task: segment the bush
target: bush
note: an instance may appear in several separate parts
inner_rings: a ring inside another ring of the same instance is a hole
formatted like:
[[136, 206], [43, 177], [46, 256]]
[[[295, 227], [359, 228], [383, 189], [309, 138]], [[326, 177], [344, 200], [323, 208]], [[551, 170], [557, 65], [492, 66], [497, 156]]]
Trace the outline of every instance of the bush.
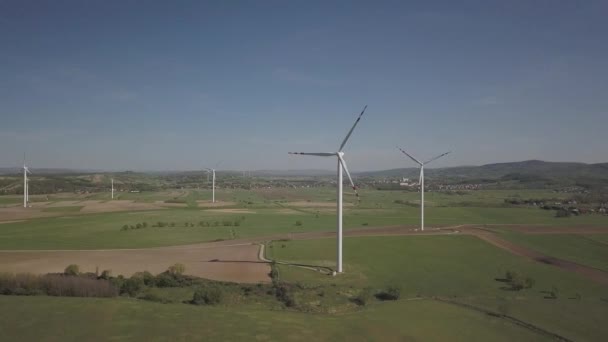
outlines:
[[197, 305], [216, 305], [222, 302], [223, 295], [222, 290], [217, 286], [209, 285], [205, 285], [205, 286], [198, 288], [195, 292], [193, 296], [191, 303]]
[[54, 274], [40, 275], [25, 274], [0, 274], [0, 294], [7, 295], [41, 295], [45, 294], [51, 296], [88, 297], [112, 297], [118, 294], [117, 288], [108, 281], [75, 276], [67, 276]]
[[400, 288], [395, 286], [389, 286], [387, 289], [383, 290], [376, 294], [376, 298], [377, 298], [384, 301], [389, 300], [396, 300], [400, 298]]
[[294, 295], [290, 288], [287, 285], [283, 284], [278, 284], [278, 282], [275, 286], [275, 294], [276, 298], [280, 301], [287, 307], [293, 307], [297, 306], [297, 303]]
[[566, 210], [568, 209], [560, 209], [556, 211], [555, 217], [559, 218], [570, 217], [571, 215], [570, 211]]
[[369, 288], [364, 288], [366, 289], [362, 289], [359, 293], [353, 300], [356, 304], [360, 306], [364, 306], [368, 304], [373, 298], [372, 290]]
[[535, 282], [533, 278], [529, 277], [526, 277], [519, 273], [514, 271], [508, 271], [505, 273], [505, 277], [506, 281], [510, 286], [512, 290], [517, 291], [530, 288], [534, 285]]
[[272, 262], [271, 266], [271, 270], [269, 274], [273, 283], [274, 283], [279, 280], [279, 272], [275, 262]]
[[557, 299], [559, 295], [559, 289], [557, 287], [553, 286], [551, 290], [549, 292], [550, 298], [555, 299]]
[[184, 265], [180, 263], [176, 263], [168, 268], [168, 273], [174, 276], [182, 276], [185, 271], [185, 267]]
[[156, 276], [154, 282], [155, 286], [163, 288], [168, 287], [180, 287], [181, 284], [177, 278], [167, 272], [164, 272]]
[[236, 220], [234, 222], [234, 226], [240, 226], [240, 221]]
[[100, 276], [99, 275], [99, 279], [103, 279], [108, 280], [111, 278], [111, 270], [103, 270]]
[[143, 222], [142, 224], [143, 228], [147, 228], [148, 226], [147, 222]]
[[154, 286], [155, 284], [155, 277], [150, 272], [146, 271], [144, 271], [141, 276], [146, 286]]
[[535, 280], [534, 279], [530, 277], [526, 277], [525, 281], [524, 282], [525, 288], [532, 288], [534, 286], [535, 282]]
[[124, 231], [128, 230], [129, 228], [129, 226], [125, 224], [125, 225], [122, 226], [121, 230]]
[[122, 285], [120, 289], [120, 293], [122, 294], [126, 294], [133, 297], [137, 295], [138, 292], [142, 290], [145, 286], [144, 282], [142, 277], [134, 276], [125, 280]]
[[295, 226], [302, 226], [303, 225], [302, 221], [298, 220], [295, 222]]
[[141, 229], [143, 226], [139, 223], [136, 224], [136, 229]]
[[76, 276], [80, 273], [79, 270], [79, 266], [75, 264], [70, 264], [72, 265], [67, 266], [64, 271], [64, 274], [68, 276]]

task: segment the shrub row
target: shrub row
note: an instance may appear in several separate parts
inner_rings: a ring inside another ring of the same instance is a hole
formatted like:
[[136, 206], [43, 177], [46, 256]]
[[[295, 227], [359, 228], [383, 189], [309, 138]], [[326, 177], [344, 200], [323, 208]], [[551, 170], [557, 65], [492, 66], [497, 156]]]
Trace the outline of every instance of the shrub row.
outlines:
[[81, 276], [70, 276], [62, 274], [32, 275], [34, 274], [6, 274], [0, 274], [0, 294], [7, 295], [42, 295], [72, 297], [113, 297], [118, 295], [119, 291], [110, 281], [103, 279], [98, 279]]
[[146, 222], [142, 222], [144, 223], [138, 223], [134, 225], [126, 225], [126, 224], [122, 226], [121, 231], [131, 230], [138, 229], [146, 228], [148, 227], [148, 223]]
[[[184, 222], [183, 227], [194, 227], [196, 226], [201, 227], [207, 227], [230, 226], [241, 226], [241, 220], [234, 220], [212, 221], [201, 221], [196, 225], [192, 222]], [[138, 223], [134, 225], [128, 225], [126, 224], [122, 226], [121, 231], [133, 230], [147, 228], [148, 226], [147, 221], [142, 223]], [[159, 221], [151, 226], [156, 228], [173, 227], [177, 226], [175, 222], [167, 222]]]

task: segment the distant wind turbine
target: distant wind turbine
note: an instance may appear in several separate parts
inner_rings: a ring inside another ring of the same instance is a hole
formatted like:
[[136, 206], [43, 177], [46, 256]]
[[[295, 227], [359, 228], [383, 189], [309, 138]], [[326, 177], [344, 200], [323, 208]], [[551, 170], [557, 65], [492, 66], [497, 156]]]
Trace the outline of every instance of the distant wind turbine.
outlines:
[[419, 180], [421, 196], [421, 230], [424, 231], [424, 166], [429, 163], [442, 157], [452, 152], [451, 151], [441, 154], [425, 162], [422, 162], [412, 156], [402, 149], [397, 147], [400, 151], [420, 166], [420, 176]]
[[337, 157], [337, 272], [342, 274], [343, 270], [342, 264], [343, 244], [343, 170], [345, 171], [348, 178], [357, 197], [359, 196], [356, 187], [348, 170], [344, 157], [343, 149], [354, 130], [364, 113], [367, 107], [367, 104], [363, 109], [352, 127], [344, 139], [337, 152], [324, 152], [318, 153], [296, 152], [289, 152], [289, 154], [303, 155], [327, 157]]
[[27, 208], [29, 203], [29, 186], [28, 173], [31, 174], [28, 167], [26, 165], [25, 158], [25, 154], [24, 157], [23, 171], [24, 179], [24, 188], [23, 201], [24, 208]]
[[207, 168], [205, 169], [207, 172], [209, 177], [210, 172], [212, 175], [212, 203], [215, 203], [215, 186], [216, 170], [214, 169]]
[[114, 181], [112, 177], [111, 182], [111, 199], [114, 199]]

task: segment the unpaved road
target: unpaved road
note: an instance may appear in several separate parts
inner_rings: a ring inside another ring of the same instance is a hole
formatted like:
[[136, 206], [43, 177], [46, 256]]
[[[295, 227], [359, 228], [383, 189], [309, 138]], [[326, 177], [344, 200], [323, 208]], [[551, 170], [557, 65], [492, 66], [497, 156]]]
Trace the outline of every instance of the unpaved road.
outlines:
[[[319, 232], [289, 233], [243, 239], [203, 243], [189, 245], [142, 249], [86, 250], [58, 250], [0, 251], [0, 271], [40, 273], [62, 272], [68, 264], [78, 264], [83, 271], [94, 272], [97, 268], [101, 271], [109, 268], [114, 275], [122, 274], [127, 276], [145, 270], [158, 274], [177, 262], [186, 266], [186, 273], [210, 279], [248, 283], [269, 282], [269, 265], [261, 260], [259, 244], [267, 241], [284, 239], [303, 240], [336, 237], [335, 231]], [[345, 237], [375, 236], [432, 235], [463, 234], [475, 236], [493, 245], [516, 255], [528, 258], [534, 261], [554, 266], [580, 275], [599, 283], [608, 285], [608, 273], [594, 268], [551, 257], [505, 240], [491, 231], [470, 225], [461, 225], [421, 231], [406, 226], [370, 227], [345, 230]], [[558, 232], [579, 233], [608, 233], [608, 229], [588, 228], [555, 228]], [[518, 227], [518, 231], [526, 232], [527, 229], [538, 232], [539, 228], [535, 226], [530, 228]], [[552, 231], [544, 228], [543, 232]]]

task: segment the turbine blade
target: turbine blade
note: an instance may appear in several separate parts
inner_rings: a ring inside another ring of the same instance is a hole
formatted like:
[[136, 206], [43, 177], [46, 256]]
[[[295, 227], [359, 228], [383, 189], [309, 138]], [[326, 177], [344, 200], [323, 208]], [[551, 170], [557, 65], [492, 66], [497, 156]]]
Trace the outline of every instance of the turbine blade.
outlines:
[[424, 165], [420, 161], [415, 158], [399, 147], [397, 147], [400, 151], [408, 157], [415, 162], [420, 165]]
[[424, 163], [425, 164], [429, 163], [442, 157], [452, 152], [450, 151], [449, 151], [432, 158]]
[[339, 160], [340, 158], [341, 164], [349, 180], [357, 198], [357, 200], [360, 200], [357, 188], [354, 183], [347, 167], [346, 163], [344, 159], [341, 155], [338, 155]]
[[348, 133], [340, 146], [339, 151], [342, 151], [347, 142], [364, 113], [367, 107], [367, 105], [366, 104], [356, 120], [354, 124]]
[[334, 152], [328, 153], [322, 152], [318, 153], [314, 153], [298, 152], [288, 152], [289, 154], [302, 155], [321, 156], [325, 156], [323, 157], [330, 156], [335, 156], [338, 154]]

